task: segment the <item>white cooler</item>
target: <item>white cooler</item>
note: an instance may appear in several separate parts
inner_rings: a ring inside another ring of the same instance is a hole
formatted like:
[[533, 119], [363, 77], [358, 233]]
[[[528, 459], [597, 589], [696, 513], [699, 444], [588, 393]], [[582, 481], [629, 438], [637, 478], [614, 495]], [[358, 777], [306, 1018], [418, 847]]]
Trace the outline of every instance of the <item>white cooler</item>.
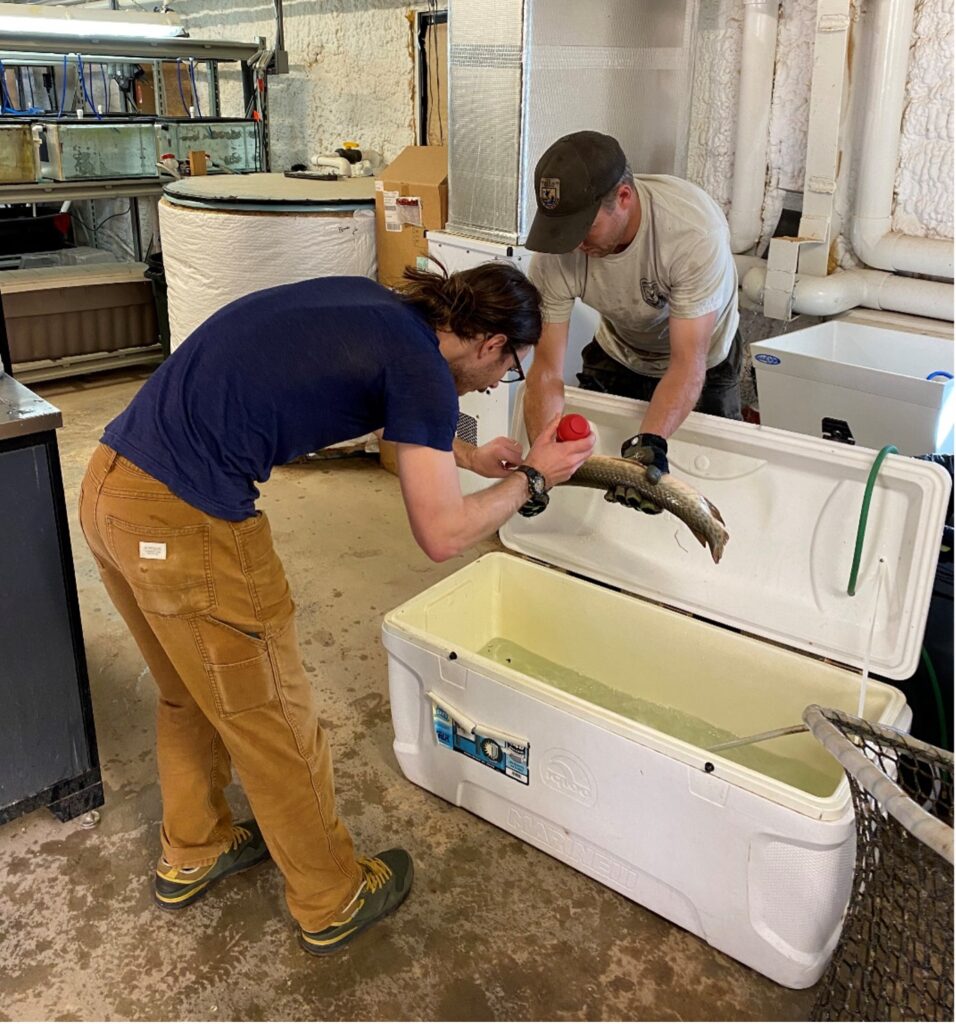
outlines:
[[893, 443], [901, 453], [915, 456], [933, 452], [953, 452], [954, 391], [953, 380], [954, 362], [953, 339], [837, 321], [831, 321], [751, 345], [756, 374], [762, 424], [819, 437], [830, 437], [877, 449]]
[[[852, 878], [854, 838], [852, 801], [839, 765], [806, 733], [719, 755], [705, 749], [725, 739], [797, 724], [811, 702], [857, 713], [861, 674], [846, 665], [905, 679], [917, 665], [950, 482], [942, 468], [898, 456], [886, 459], [875, 487], [856, 598], [846, 597], [859, 508], [873, 452], [693, 413], [670, 443], [672, 471], [705, 493], [722, 511], [732, 538], [719, 565], [670, 514], [652, 517], [605, 502], [600, 492], [558, 487], [545, 514], [531, 520], [515, 517], [500, 533], [511, 554], [488, 554], [385, 616], [395, 754], [408, 779], [507, 830], [658, 913], [783, 985], [804, 988], [818, 980], [839, 933]], [[640, 422], [645, 404], [568, 388], [566, 409], [586, 415], [598, 431], [598, 452], [614, 453]], [[865, 717], [905, 729], [912, 718], [901, 692], [887, 684], [868, 682]]]

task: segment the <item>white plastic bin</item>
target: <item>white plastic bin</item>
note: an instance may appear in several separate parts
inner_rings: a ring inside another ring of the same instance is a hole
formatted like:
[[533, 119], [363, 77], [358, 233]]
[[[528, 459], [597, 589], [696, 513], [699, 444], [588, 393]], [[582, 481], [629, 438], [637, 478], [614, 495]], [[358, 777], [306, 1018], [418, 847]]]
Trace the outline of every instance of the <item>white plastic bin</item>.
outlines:
[[[801, 989], [816, 982], [836, 941], [851, 882], [854, 848], [852, 803], [839, 766], [806, 734], [717, 756], [706, 749], [726, 739], [799, 723], [804, 706], [814, 702], [857, 712], [860, 673], [820, 658], [858, 665], [869, 655], [873, 672], [904, 679], [918, 658], [950, 479], [940, 467], [899, 457], [888, 458], [875, 488], [857, 598], [845, 596], [855, 529], [845, 511], [861, 499], [872, 454], [742, 423], [693, 414], [672, 440], [672, 469], [709, 496], [722, 510], [732, 537], [720, 565], [668, 514], [652, 518], [605, 502], [597, 492], [558, 488], [545, 515], [507, 524], [501, 538], [516, 554], [492, 554], [480, 559], [391, 612], [384, 621], [396, 755], [407, 778], [533, 844], [653, 910], [783, 985]], [[598, 450], [611, 453], [640, 420], [644, 403], [568, 389], [568, 409], [586, 415], [598, 431]], [[870, 681], [864, 713], [874, 720], [907, 729], [911, 715], [899, 690]], [[631, 592], [624, 593], [540, 563], [552, 563]]]
[[773, 339], [751, 344], [763, 424], [813, 436], [844, 440], [875, 449], [894, 443], [902, 454], [917, 455], [933, 452], [953, 452], [954, 389], [952, 379], [954, 365], [953, 340], [903, 331], [832, 321]]

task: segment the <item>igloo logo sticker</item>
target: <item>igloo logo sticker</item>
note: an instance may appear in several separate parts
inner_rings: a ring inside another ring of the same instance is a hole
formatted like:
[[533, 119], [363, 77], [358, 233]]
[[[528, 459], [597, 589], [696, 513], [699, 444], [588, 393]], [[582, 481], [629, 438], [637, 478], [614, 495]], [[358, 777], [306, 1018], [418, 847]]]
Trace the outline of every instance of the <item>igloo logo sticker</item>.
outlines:
[[593, 806], [597, 799], [596, 785], [592, 774], [585, 764], [575, 755], [560, 749], [552, 749], [545, 754], [541, 762], [541, 777], [545, 785], [559, 793], [587, 806]]

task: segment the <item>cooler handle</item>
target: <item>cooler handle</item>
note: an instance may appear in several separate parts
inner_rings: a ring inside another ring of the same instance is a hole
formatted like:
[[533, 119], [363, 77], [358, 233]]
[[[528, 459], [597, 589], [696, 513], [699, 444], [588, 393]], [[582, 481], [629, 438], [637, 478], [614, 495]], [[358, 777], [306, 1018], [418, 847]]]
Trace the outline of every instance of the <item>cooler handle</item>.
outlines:
[[473, 735], [477, 727], [477, 723], [433, 691], [427, 691], [426, 696], [436, 707], [440, 709], [465, 732]]
[[498, 742], [501, 747], [509, 744], [515, 747], [526, 747], [529, 745], [527, 739], [497, 728], [478, 723], [476, 729], [480, 735]]
[[528, 740], [505, 730], [479, 723], [474, 720], [453, 706], [444, 698], [433, 691], [428, 691], [425, 696], [437, 707], [444, 711], [447, 716], [465, 732], [472, 735], [476, 734], [496, 741], [502, 746], [509, 744], [518, 747], [528, 747]]

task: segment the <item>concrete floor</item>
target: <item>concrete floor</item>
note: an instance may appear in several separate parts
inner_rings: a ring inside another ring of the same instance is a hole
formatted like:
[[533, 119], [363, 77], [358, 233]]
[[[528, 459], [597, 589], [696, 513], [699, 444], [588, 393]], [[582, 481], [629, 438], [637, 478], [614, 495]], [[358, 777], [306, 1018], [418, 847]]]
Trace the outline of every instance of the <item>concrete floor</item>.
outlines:
[[[495, 545], [494, 541], [444, 565], [434, 565], [416, 548], [405, 522], [397, 480], [366, 459], [293, 466], [276, 471], [262, 498], [296, 598], [305, 659], [332, 743], [340, 810], [363, 853], [404, 844], [416, 861], [416, 884], [405, 906], [337, 957], [317, 962], [299, 951], [275, 866], [268, 864], [224, 882], [205, 900], [176, 917], [153, 908], [148, 887], [158, 848], [160, 801], [154, 754], [154, 690], [142, 659], [105, 595], [76, 523], [75, 500], [82, 472], [104, 424], [127, 404], [143, 376], [115, 374], [35, 387], [64, 412], [60, 446], [106, 797], [99, 827], [89, 832], [40, 810], [0, 828], [0, 1019], [403, 1020], [806, 1020], [813, 993], [784, 990], [604, 886], [404, 780], [393, 755], [385, 654], [378, 639], [381, 615]], [[240, 814], [248, 808], [236, 784], [230, 796]]]

